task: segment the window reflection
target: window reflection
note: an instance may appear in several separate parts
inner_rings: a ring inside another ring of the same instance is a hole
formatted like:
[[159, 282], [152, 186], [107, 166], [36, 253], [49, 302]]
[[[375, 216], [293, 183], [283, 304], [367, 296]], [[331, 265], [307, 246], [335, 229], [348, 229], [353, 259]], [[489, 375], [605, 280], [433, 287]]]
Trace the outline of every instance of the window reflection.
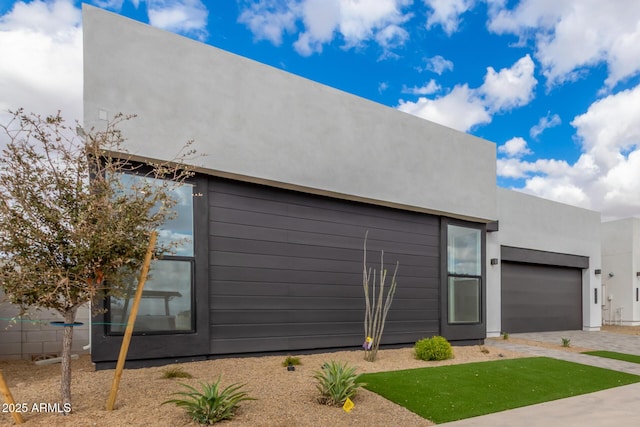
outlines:
[[481, 275], [481, 230], [458, 226], [448, 225], [448, 271], [451, 274], [476, 275]]
[[[134, 332], [167, 331], [192, 331], [192, 297], [191, 290], [192, 262], [187, 260], [157, 260], [152, 263], [149, 276], [144, 287], [134, 327]], [[111, 331], [117, 333], [125, 331], [135, 292], [134, 288], [123, 298], [111, 298], [110, 311], [111, 325]]]
[[482, 272], [481, 229], [451, 225], [447, 225], [447, 256], [448, 284], [447, 288], [448, 308], [448, 323], [452, 324], [459, 323], [477, 323], [481, 321], [481, 276]]
[[[176, 211], [176, 217], [165, 222], [158, 230], [158, 244], [163, 245], [176, 244], [173, 248], [175, 255], [182, 256], [194, 256], [193, 233], [193, 195], [194, 185], [189, 183], [180, 183], [182, 184], [169, 187], [169, 196], [177, 202], [173, 209]], [[139, 188], [145, 185], [160, 186], [167, 185], [163, 180], [132, 174], [123, 174], [121, 181], [124, 188]]]
[[[152, 262], [147, 280], [143, 292], [134, 326], [134, 332], [142, 333], [153, 332], [189, 332], [195, 330], [193, 311], [193, 290], [194, 250], [193, 237], [194, 233], [193, 200], [194, 185], [187, 183], [178, 184], [171, 182], [133, 174], [122, 174], [121, 181], [126, 191], [144, 191], [144, 186], [165, 186], [176, 203], [173, 208], [176, 213], [175, 218], [166, 221], [158, 231], [158, 245], [171, 246], [173, 253]], [[130, 291], [122, 298], [110, 298], [109, 305], [110, 333], [121, 334], [126, 328], [137, 285], [137, 278], [131, 278]]]

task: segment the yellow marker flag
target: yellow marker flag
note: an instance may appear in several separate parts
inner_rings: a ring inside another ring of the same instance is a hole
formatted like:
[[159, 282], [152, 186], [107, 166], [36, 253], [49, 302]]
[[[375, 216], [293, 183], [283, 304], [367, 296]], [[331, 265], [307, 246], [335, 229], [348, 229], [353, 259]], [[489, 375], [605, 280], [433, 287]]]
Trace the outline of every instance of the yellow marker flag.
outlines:
[[348, 398], [347, 398], [343, 406], [343, 410], [348, 413], [354, 408], [355, 404]]

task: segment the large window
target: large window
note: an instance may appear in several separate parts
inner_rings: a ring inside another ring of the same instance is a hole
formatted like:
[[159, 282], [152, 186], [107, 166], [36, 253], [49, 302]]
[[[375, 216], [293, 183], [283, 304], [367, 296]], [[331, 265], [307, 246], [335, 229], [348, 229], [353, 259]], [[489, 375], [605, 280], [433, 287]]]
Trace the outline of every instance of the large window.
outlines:
[[482, 272], [481, 229], [471, 228], [454, 225], [447, 225], [447, 263], [448, 281], [447, 285], [448, 295], [448, 323], [452, 324], [467, 323], [479, 323], [481, 319], [481, 276]]
[[[133, 332], [142, 333], [191, 332], [195, 329], [193, 283], [194, 270], [193, 217], [193, 185], [186, 183], [171, 190], [172, 196], [177, 202], [175, 209], [177, 214], [175, 218], [166, 222], [158, 231], [158, 243], [167, 244], [174, 243], [174, 253], [152, 262], [149, 274], [142, 295]], [[125, 330], [136, 289], [138, 278], [132, 278], [131, 290], [122, 298], [110, 298], [109, 305], [110, 333], [121, 334]], [[124, 175], [123, 181], [141, 179], [156, 181], [150, 178], [133, 175]]]

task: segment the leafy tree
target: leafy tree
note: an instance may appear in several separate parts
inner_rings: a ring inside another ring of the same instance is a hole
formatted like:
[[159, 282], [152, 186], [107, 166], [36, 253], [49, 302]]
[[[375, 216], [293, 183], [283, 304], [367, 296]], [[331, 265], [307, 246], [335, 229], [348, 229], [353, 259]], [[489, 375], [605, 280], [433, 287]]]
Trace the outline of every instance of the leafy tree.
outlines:
[[[118, 115], [101, 130], [92, 129], [85, 132], [78, 126], [68, 126], [59, 113], [46, 117], [25, 113], [21, 110], [11, 111], [8, 123], [0, 125], [0, 140], [7, 139], [0, 160], [0, 285], [9, 301], [20, 306], [23, 314], [32, 309], [50, 309], [58, 312], [64, 320], [61, 373], [61, 397], [63, 403], [71, 403], [71, 355], [73, 328], [78, 307], [107, 295], [122, 296], [140, 268], [145, 256], [151, 232], [176, 215], [173, 209], [176, 203], [170, 192], [192, 174], [183, 162], [194, 155], [188, 143], [173, 161], [160, 164], [131, 162], [124, 145], [125, 140], [118, 126], [134, 116]], [[158, 244], [155, 249], [156, 256], [172, 251], [171, 245]], [[121, 180], [125, 173], [140, 175], [140, 179]]]

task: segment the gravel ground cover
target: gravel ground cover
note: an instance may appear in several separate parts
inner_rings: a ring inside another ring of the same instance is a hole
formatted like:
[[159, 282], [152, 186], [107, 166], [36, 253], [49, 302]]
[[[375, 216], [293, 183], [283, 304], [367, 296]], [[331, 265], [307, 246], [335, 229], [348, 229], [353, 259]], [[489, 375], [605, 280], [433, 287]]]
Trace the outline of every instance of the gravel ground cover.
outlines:
[[[349, 414], [340, 408], [321, 405], [316, 400], [318, 395], [312, 375], [325, 361], [334, 360], [348, 363], [356, 367], [358, 373], [386, 371], [520, 357], [525, 355], [487, 346], [454, 347], [455, 358], [447, 361], [429, 362], [415, 360], [411, 348], [381, 350], [375, 363], [364, 361], [362, 352], [357, 350], [305, 355], [298, 355], [302, 363], [294, 372], [289, 372], [281, 365], [286, 355], [273, 356], [230, 358], [180, 364], [183, 370], [193, 375], [193, 379], [162, 379], [165, 366], [123, 371], [115, 411], [106, 411], [105, 406], [114, 374], [113, 370], [95, 371], [87, 355], [73, 362], [73, 414], [65, 416], [56, 413], [31, 411], [34, 405], [58, 402], [59, 392], [59, 365], [37, 366], [27, 361], [0, 361], [0, 366], [16, 402], [27, 406], [30, 410], [23, 415], [27, 426], [165, 426], [169, 427], [194, 425], [183, 410], [171, 405], [161, 405], [173, 392], [181, 390], [180, 382], [196, 386], [199, 381], [212, 381], [222, 375], [222, 384], [246, 383], [246, 389], [256, 400], [242, 403], [234, 419], [220, 425], [239, 426], [348, 426], [359, 425], [378, 426], [401, 425], [406, 427], [417, 426], [429, 426], [433, 423], [367, 390], [360, 391], [354, 400], [355, 407]], [[0, 413], [0, 425], [14, 425], [9, 413]]]
[[[288, 372], [281, 364], [286, 355], [272, 356], [231, 358], [180, 364], [181, 368], [193, 375], [192, 379], [162, 379], [162, 373], [168, 367], [161, 367], [127, 370], [123, 373], [115, 411], [106, 411], [105, 406], [114, 374], [113, 370], [95, 371], [87, 355], [73, 362], [73, 414], [65, 416], [49, 412], [32, 411], [33, 407], [58, 402], [60, 365], [35, 366], [32, 362], [18, 360], [0, 361], [0, 367], [17, 403], [26, 405], [30, 410], [23, 415], [26, 421], [25, 426], [110, 426], [164, 426], [169, 427], [194, 425], [182, 410], [172, 405], [161, 405], [173, 392], [181, 390], [179, 382], [195, 385], [200, 381], [213, 381], [221, 374], [223, 385], [246, 382], [246, 389], [256, 401], [243, 402], [233, 421], [219, 424], [223, 426], [272, 426], [285, 427], [366, 425], [371, 426], [429, 426], [434, 424], [366, 390], [362, 390], [354, 400], [355, 408], [348, 414], [340, 408], [324, 406], [317, 403], [317, 393], [312, 375], [326, 360], [344, 361], [356, 367], [358, 373], [375, 372], [522, 357], [526, 355], [492, 347], [491, 342], [496, 339], [487, 340], [486, 346], [454, 347], [455, 359], [441, 362], [424, 362], [413, 359], [412, 348], [380, 350], [377, 362], [364, 362], [362, 352], [357, 350], [299, 356], [303, 365], [296, 367], [296, 372]], [[640, 335], [640, 327], [608, 325], [601, 329], [608, 332]], [[547, 346], [568, 351], [582, 351], [591, 350], [509, 338], [515, 342], [532, 345]], [[14, 425], [10, 414], [0, 412], [0, 426]]]

